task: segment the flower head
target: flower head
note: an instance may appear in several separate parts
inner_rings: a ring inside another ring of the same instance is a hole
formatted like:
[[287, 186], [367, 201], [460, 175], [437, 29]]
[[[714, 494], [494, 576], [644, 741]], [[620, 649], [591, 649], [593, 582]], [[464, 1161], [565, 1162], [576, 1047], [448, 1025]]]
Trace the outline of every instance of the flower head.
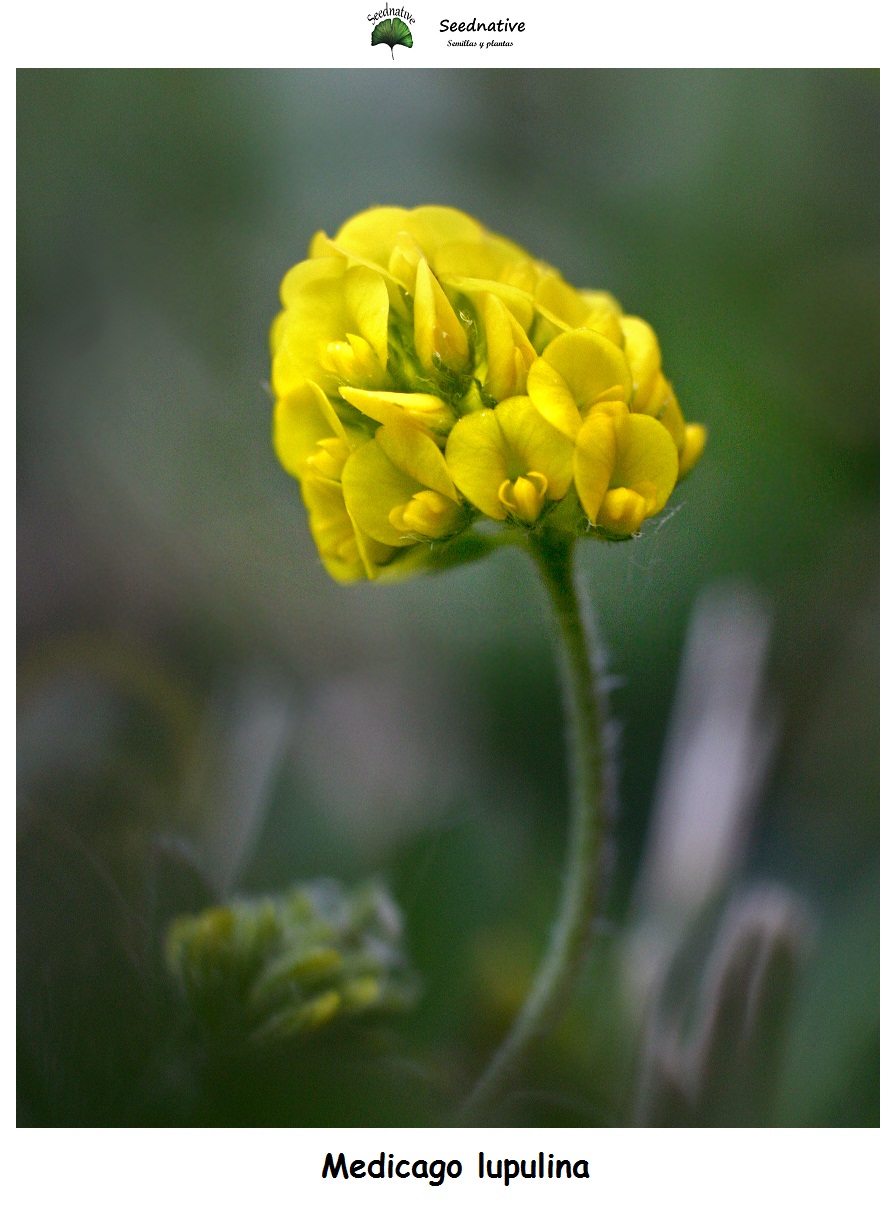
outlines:
[[334, 881], [319, 881], [297, 887], [277, 897], [236, 901], [175, 920], [168, 931], [166, 946], [167, 965], [196, 1021], [210, 1033], [239, 1035], [258, 1043], [314, 1033], [328, 1024], [407, 1009], [414, 1002], [415, 990], [402, 947], [402, 920], [399, 910], [382, 886], [372, 883], [350, 892]]
[[275, 448], [284, 467], [298, 479], [322, 562], [336, 579], [347, 581], [446, 565], [486, 551], [486, 542], [469, 538], [472, 525], [486, 519], [504, 524], [506, 535], [551, 525], [574, 533], [614, 539], [629, 537], [664, 507], [678, 479], [692, 469], [705, 446], [705, 428], [686, 422], [664, 371], [657, 337], [645, 320], [625, 314], [610, 293], [575, 289], [553, 268], [454, 208], [428, 206], [411, 210], [381, 206], [354, 216], [331, 238], [320, 232], [311, 241], [308, 258], [286, 273], [281, 290], [283, 307], [271, 331]]

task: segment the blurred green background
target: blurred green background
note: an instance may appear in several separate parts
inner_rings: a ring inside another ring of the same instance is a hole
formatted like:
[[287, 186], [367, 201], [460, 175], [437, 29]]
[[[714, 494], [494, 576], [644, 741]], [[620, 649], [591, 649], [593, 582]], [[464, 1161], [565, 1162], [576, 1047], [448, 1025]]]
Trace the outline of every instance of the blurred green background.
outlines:
[[[379, 71], [19, 72], [18, 81], [19, 1122], [26, 1123], [441, 1123], [506, 1026], [544, 945], [559, 883], [565, 824], [564, 747], [548, 615], [531, 566], [514, 550], [467, 568], [394, 586], [339, 586], [325, 576], [308, 534], [298, 489], [271, 454], [267, 335], [283, 271], [304, 256], [310, 236], [373, 204], [458, 206], [556, 266], [573, 285], [607, 289], [653, 324], [685, 416], [710, 428], [704, 460], [638, 541], [580, 551], [616, 685], [621, 800], [608, 919], [568, 1022], [531, 1063], [502, 1123], [621, 1124], [632, 1118], [641, 1048], [634, 1012], [624, 1007], [622, 956], [688, 621], [701, 588], [748, 591], [772, 623], [764, 692], [776, 740], [759, 785], [752, 825], [718, 897], [766, 880], [792, 894], [810, 920], [808, 944], [760, 1124], [876, 1124], [879, 1116], [879, 742], [878, 721], [879, 73], [835, 71]], [[159, 954], [167, 921], [224, 896], [273, 892], [324, 874], [351, 884], [382, 876], [406, 917], [406, 944], [423, 991], [415, 1010], [371, 1035], [336, 1034], [287, 1052], [228, 1062], [180, 1022]]]

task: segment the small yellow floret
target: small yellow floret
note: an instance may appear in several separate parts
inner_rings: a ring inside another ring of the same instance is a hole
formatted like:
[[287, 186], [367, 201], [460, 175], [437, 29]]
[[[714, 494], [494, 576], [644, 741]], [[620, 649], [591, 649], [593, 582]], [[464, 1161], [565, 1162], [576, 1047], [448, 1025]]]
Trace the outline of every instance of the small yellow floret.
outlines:
[[460, 506], [436, 491], [428, 489], [415, 493], [408, 503], [395, 505], [388, 514], [389, 523], [400, 532], [435, 539], [441, 538], [453, 530], [461, 512]]
[[615, 488], [607, 492], [597, 517], [597, 524], [617, 536], [629, 536], [637, 531], [648, 514], [648, 501], [635, 491], [625, 488]]
[[345, 341], [330, 341], [320, 356], [320, 365], [327, 371], [340, 380], [365, 389], [373, 389], [380, 388], [386, 383], [387, 375], [376, 354], [369, 343], [361, 337], [348, 332]]
[[499, 488], [498, 499], [509, 513], [528, 523], [533, 523], [540, 515], [545, 502], [549, 482], [545, 476], [535, 471], [530, 471], [525, 475], [521, 476], [513, 481], [506, 479]]

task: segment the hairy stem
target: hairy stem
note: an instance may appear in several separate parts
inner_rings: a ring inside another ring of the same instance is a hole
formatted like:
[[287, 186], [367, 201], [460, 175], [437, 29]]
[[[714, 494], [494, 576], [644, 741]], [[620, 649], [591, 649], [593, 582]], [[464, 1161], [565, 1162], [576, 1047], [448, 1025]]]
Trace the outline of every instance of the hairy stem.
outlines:
[[501, 1091], [532, 1043], [551, 1029], [561, 1016], [585, 959], [603, 891], [606, 837], [610, 818], [610, 771], [604, 735], [605, 709], [597, 676], [593, 627], [583, 615], [573, 578], [573, 541], [533, 535], [529, 546], [553, 606], [561, 648], [561, 670], [570, 764], [571, 810], [568, 848], [562, 895], [550, 942], [528, 996], [504, 1042], [496, 1052], [463, 1107], [463, 1119], [478, 1119]]

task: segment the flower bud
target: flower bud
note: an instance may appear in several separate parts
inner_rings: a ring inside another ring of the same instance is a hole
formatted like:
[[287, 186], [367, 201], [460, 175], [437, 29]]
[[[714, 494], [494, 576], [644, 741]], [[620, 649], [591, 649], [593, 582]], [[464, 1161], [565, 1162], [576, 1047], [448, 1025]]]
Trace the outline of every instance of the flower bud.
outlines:
[[237, 1037], [261, 1043], [308, 1035], [342, 1020], [407, 1009], [414, 1000], [414, 984], [407, 971], [402, 945], [402, 919], [394, 903], [379, 885], [367, 885], [350, 894], [334, 881], [304, 885], [276, 898], [238, 901], [174, 921], [169, 930], [166, 945], [167, 966], [196, 1022], [209, 1034]]

